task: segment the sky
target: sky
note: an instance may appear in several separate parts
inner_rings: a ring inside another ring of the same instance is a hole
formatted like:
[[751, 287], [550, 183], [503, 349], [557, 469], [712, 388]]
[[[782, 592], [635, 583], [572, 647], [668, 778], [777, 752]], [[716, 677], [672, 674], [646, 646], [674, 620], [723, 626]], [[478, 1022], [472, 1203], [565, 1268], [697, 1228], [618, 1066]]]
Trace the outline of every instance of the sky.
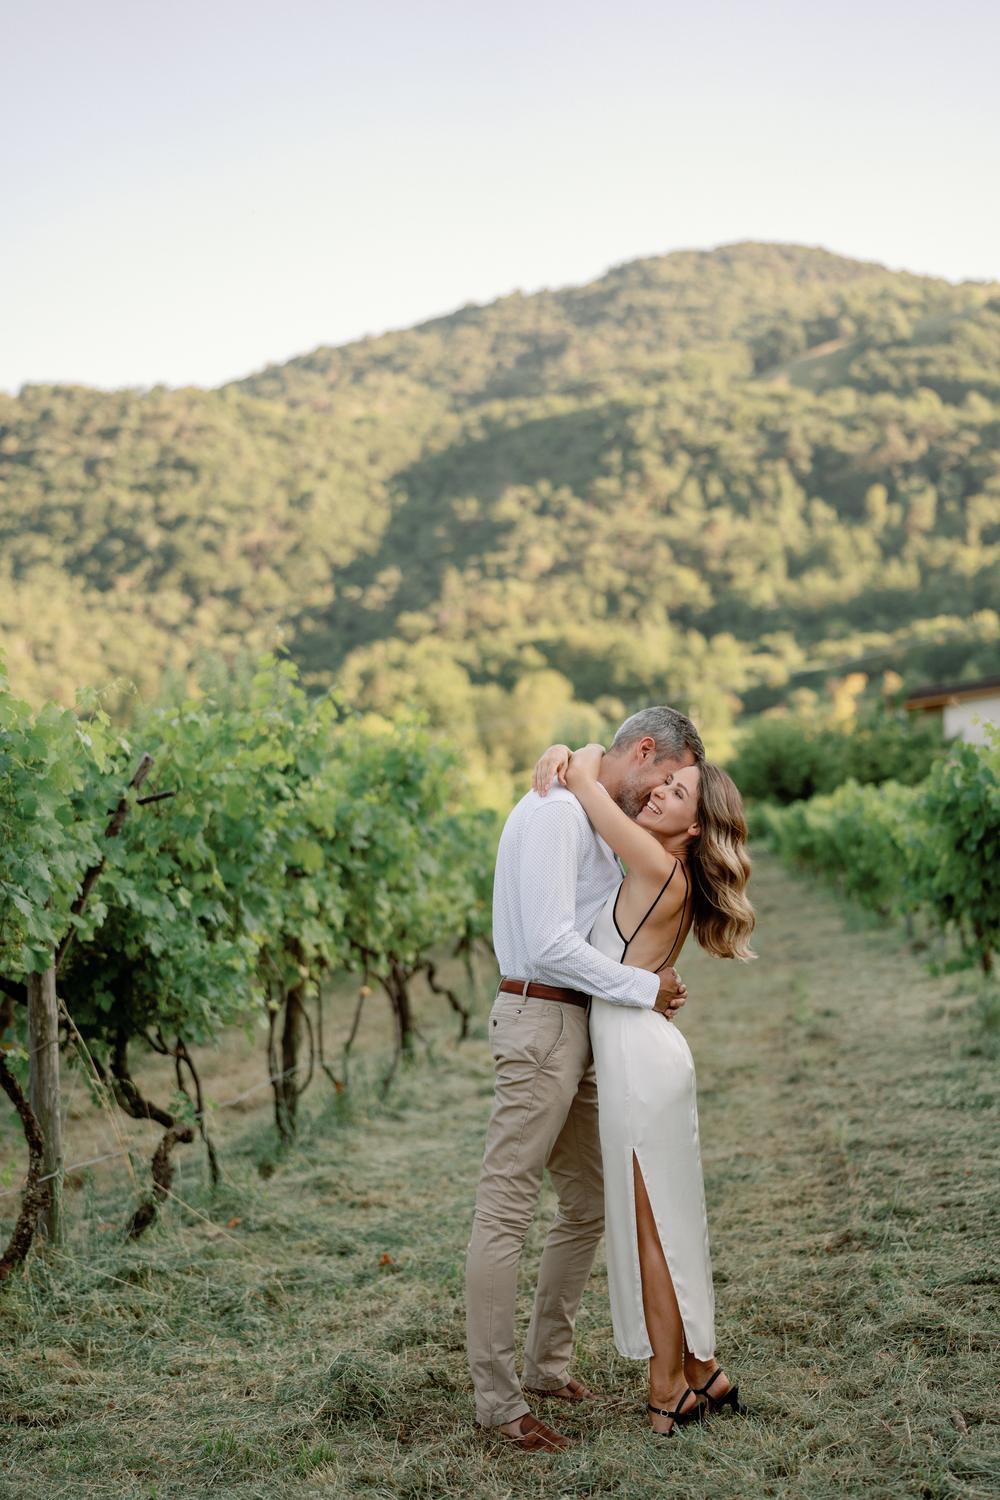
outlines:
[[991, 0], [842, 0], [824, 7], [806, 0], [503, 0], [173, 0], [166, 6], [143, 0], [0, 0], [4, 45], [0, 57], [0, 272], [3, 289], [0, 388], [15, 394], [23, 383], [56, 382], [102, 386], [216, 385], [324, 344], [338, 344], [512, 293], [583, 283], [632, 258], [749, 239], [803, 243], [948, 279], [1000, 279], [1000, 90], [1000, 7]]

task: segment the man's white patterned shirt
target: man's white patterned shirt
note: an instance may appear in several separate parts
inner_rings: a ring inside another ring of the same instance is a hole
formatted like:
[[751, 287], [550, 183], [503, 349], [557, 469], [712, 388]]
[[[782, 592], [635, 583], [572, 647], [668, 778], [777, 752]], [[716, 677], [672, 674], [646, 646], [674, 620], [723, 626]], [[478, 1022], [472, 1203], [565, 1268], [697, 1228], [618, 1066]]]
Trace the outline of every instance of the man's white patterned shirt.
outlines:
[[573, 988], [622, 1004], [652, 1008], [659, 992], [660, 977], [646, 970], [616, 963], [586, 941], [597, 915], [622, 878], [622, 870], [611, 848], [594, 830], [581, 804], [569, 790], [555, 785], [544, 798], [531, 791], [514, 807], [504, 826], [498, 850], [493, 895], [493, 938], [501, 975]]

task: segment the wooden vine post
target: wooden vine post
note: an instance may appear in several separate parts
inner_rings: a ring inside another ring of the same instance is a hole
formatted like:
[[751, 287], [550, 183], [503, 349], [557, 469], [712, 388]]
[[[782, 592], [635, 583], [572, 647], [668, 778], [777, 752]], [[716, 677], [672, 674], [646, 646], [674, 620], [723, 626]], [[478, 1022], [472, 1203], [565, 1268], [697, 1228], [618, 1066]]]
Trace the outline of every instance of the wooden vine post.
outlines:
[[60, 1245], [62, 1237], [62, 1215], [63, 1159], [59, 1058], [58, 1015], [55, 964], [41, 972], [28, 975], [29, 1098], [43, 1137], [42, 1175], [48, 1178], [45, 1202], [39, 1221], [40, 1228], [52, 1245]]
[[[51, 965], [42, 972], [29, 974], [25, 985], [28, 1012], [29, 1062], [29, 1102], [42, 1138], [42, 1173], [45, 1198], [37, 1223], [50, 1244], [57, 1245], [62, 1241], [62, 1195], [64, 1166], [59, 1065], [59, 1039], [56, 976], [74, 936], [75, 928], [70, 926], [53, 954]], [[152, 756], [144, 753], [137, 769], [105, 828], [106, 838], [118, 837], [130, 806], [129, 792], [139, 790], [153, 765]], [[104, 858], [87, 870], [71, 909], [73, 915], [80, 915], [104, 866]], [[156, 801], [173, 793], [161, 793], [140, 801]], [[30, 1234], [23, 1248], [21, 1259], [30, 1244]]]

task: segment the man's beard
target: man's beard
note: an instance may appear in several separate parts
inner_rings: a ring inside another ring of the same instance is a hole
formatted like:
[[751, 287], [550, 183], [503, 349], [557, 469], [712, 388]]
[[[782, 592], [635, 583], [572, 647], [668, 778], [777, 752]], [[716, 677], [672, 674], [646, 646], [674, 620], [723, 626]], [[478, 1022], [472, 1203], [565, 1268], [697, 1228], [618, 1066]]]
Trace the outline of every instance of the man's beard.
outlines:
[[628, 783], [620, 788], [614, 799], [622, 811], [631, 819], [636, 818], [648, 799], [648, 792]]

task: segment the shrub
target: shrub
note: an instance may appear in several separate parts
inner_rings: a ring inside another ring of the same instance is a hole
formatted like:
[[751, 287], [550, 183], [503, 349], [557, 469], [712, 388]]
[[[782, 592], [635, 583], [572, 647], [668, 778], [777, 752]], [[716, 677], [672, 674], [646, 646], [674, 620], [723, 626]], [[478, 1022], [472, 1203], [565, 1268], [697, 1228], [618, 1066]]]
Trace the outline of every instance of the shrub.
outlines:
[[783, 805], [833, 791], [848, 781], [876, 785], [890, 780], [909, 786], [922, 781], [948, 749], [936, 729], [880, 704], [862, 714], [850, 728], [786, 716], [762, 717], [747, 729], [737, 754], [727, 768], [746, 799], [772, 802]]

